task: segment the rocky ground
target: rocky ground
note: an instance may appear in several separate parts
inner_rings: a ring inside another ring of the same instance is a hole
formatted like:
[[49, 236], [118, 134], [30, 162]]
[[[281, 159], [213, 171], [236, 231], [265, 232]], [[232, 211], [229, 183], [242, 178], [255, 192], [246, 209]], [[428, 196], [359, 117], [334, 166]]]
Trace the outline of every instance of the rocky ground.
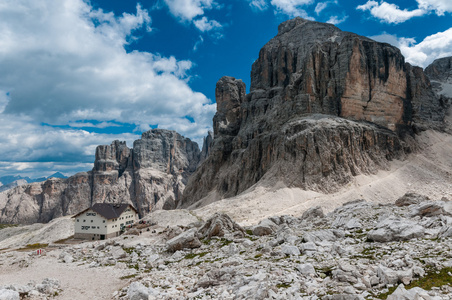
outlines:
[[[7, 251], [0, 254], [2, 269], [0, 276], [0, 299], [19, 299], [19, 295], [33, 299], [55, 298], [60, 299], [73, 299], [78, 295], [91, 299], [386, 299], [452, 299], [452, 203], [444, 199], [435, 202], [417, 194], [407, 194], [394, 204], [375, 204], [361, 200], [349, 202], [325, 215], [320, 207], [310, 208], [301, 217], [281, 216], [268, 218], [253, 226], [241, 227], [226, 215], [218, 213], [204, 221], [186, 211], [178, 211], [174, 217], [170, 211], [149, 217], [150, 226], [134, 230], [125, 235], [107, 241], [85, 242], [75, 245], [52, 245], [45, 256], [32, 255], [32, 251]], [[168, 226], [165, 220], [172, 219], [181, 226]], [[37, 281], [27, 284], [32, 279]]]

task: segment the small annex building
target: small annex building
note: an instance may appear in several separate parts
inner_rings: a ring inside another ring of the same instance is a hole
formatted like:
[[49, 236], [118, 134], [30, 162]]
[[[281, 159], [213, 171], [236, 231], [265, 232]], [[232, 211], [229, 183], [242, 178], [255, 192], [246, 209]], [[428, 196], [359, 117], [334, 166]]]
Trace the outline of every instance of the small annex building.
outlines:
[[76, 239], [101, 240], [118, 236], [124, 231], [125, 227], [134, 223], [138, 220], [138, 212], [132, 205], [128, 204], [97, 203], [90, 207], [73, 216], [75, 218], [74, 237]]

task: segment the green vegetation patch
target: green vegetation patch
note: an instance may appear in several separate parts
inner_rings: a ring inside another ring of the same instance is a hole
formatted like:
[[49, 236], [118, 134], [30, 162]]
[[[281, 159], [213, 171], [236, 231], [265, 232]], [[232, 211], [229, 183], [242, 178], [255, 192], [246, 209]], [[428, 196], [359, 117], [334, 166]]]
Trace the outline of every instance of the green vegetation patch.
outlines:
[[133, 278], [137, 276], [137, 274], [130, 274], [132, 275], [128, 275], [120, 277], [121, 281], [122, 280]]
[[2, 229], [14, 227], [18, 227], [18, 224], [0, 224], [0, 230]]
[[[452, 286], [452, 276], [449, 275], [449, 273], [452, 273], [452, 267], [447, 267], [440, 270], [436, 270], [434, 269], [428, 270], [425, 276], [417, 280], [412, 281], [410, 284], [404, 287], [408, 290], [415, 287], [419, 287], [425, 290], [430, 290], [434, 287], [440, 287], [444, 285]], [[378, 299], [385, 299], [395, 291], [397, 287], [397, 285], [388, 289], [390, 290], [385, 293], [379, 294], [375, 296]]]
[[27, 244], [25, 248], [30, 249], [34, 249], [45, 248], [49, 245], [47, 244], [36, 243], [34, 244]]
[[232, 243], [233, 241], [223, 238], [220, 239], [221, 245], [220, 247], [223, 247], [228, 245]]
[[276, 285], [277, 288], [279, 289], [283, 288], [287, 288], [291, 287], [292, 282], [293, 284], [293, 279], [291, 282], [283, 282]]
[[185, 255], [184, 259], [193, 259], [198, 256], [201, 257], [203, 257], [209, 253], [207, 252], [203, 252], [199, 253], [190, 253]]

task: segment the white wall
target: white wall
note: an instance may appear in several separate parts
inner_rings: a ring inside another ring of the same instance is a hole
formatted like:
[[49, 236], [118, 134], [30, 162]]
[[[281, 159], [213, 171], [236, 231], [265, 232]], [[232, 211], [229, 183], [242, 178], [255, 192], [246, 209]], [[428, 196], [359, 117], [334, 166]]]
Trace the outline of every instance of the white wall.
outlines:
[[80, 215], [75, 218], [75, 233], [80, 233], [101, 234], [107, 234], [108, 224], [107, 220], [99, 214], [90, 209], [89, 210]]

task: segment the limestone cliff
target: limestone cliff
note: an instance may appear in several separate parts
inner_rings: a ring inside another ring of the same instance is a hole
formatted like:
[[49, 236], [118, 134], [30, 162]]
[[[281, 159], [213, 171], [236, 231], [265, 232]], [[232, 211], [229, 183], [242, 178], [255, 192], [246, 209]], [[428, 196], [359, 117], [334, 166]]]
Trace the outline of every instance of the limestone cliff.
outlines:
[[182, 206], [188, 206], [207, 196], [204, 202], [237, 195], [257, 183], [271, 185], [281, 181], [288, 186], [324, 191], [334, 191], [348, 182], [357, 174], [373, 172], [387, 166], [389, 160], [402, 157], [415, 149], [414, 133], [427, 128], [441, 129], [447, 105], [434, 92], [428, 78], [421, 68], [406, 63], [398, 48], [348, 32], [344, 32], [333, 25], [296, 18], [280, 24], [278, 34], [260, 50], [259, 57], [252, 65], [250, 94], [246, 95], [244, 82], [231, 77], [224, 77], [219, 80], [216, 87], [217, 112], [213, 120], [214, 140], [211, 149], [211, 154], [190, 179], [184, 194]]
[[201, 159], [205, 159], [201, 153], [197, 144], [173, 131], [159, 129], [155, 129], [143, 133], [141, 139], [135, 141], [132, 149], [128, 148], [125, 142], [115, 141], [110, 145], [97, 146], [94, 167], [90, 172], [79, 173], [66, 179], [52, 178], [44, 182], [23, 185], [0, 194], [0, 223], [24, 223], [47, 222], [57, 217], [76, 213], [98, 202], [106, 202], [110, 203], [125, 202], [132, 203], [139, 211], [143, 215], [155, 209], [174, 209], [178, 204], [188, 178], [195, 170]]

